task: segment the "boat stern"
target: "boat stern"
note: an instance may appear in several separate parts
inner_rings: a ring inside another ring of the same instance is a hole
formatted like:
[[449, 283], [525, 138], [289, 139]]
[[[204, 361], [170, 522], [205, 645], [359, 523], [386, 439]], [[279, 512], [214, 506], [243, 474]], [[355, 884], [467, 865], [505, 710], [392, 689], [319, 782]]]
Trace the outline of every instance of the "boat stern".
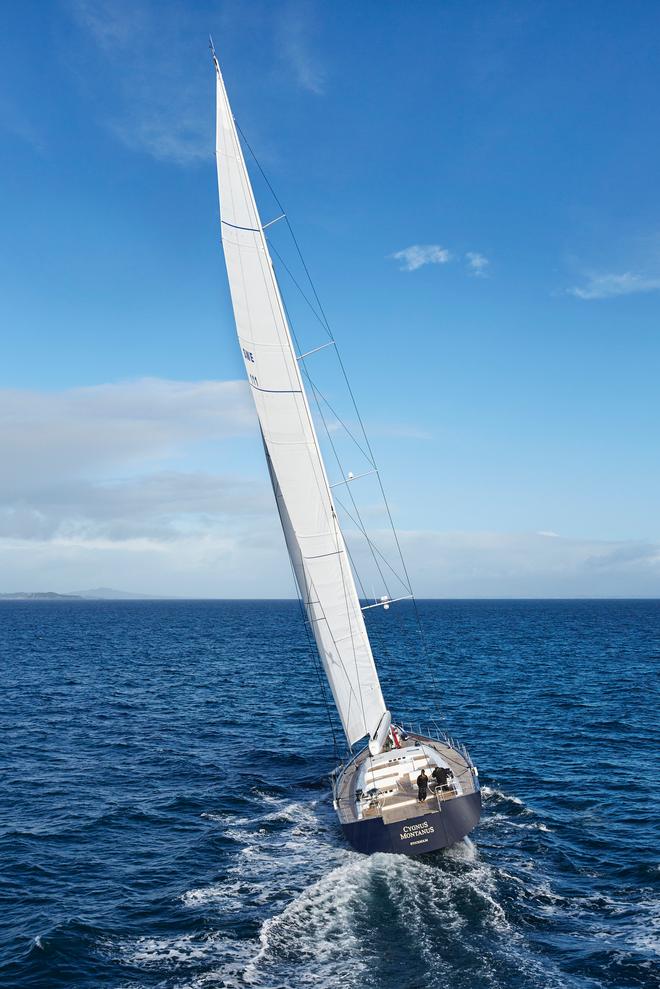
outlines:
[[[481, 797], [477, 770], [464, 749], [455, 747], [449, 740], [402, 733], [403, 745], [374, 756], [366, 749], [359, 753], [338, 775], [334, 785], [335, 805], [344, 834], [354, 848], [362, 853], [387, 852], [414, 855], [449, 847], [461, 840], [477, 826], [481, 812]], [[429, 782], [425, 800], [419, 800], [417, 778], [423, 769], [428, 774]], [[433, 776], [433, 772], [439, 768], [443, 771]]]

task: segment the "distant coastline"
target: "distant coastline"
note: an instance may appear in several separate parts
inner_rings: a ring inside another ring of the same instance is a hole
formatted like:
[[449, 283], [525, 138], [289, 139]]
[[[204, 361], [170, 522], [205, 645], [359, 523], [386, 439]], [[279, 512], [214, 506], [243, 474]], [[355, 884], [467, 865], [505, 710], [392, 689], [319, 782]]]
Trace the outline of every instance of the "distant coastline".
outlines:
[[24, 600], [28, 601], [35, 600], [60, 600], [64, 601], [79, 600], [83, 600], [82, 595], [65, 594], [61, 594], [53, 592], [16, 592], [14, 593], [4, 593], [0, 594], [0, 600]]
[[51, 601], [116, 600], [158, 600], [163, 598], [152, 595], [128, 592], [106, 587], [101, 587], [92, 589], [63, 594], [50, 591], [28, 592], [24, 591], [8, 593], [0, 593], [0, 600], [17, 601]]
[[[23, 601], [73, 602], [80, 601], [164, 601], [187, 602], [205, 601], [212, 602], [251, 602], [256, 603], [296, 601], [296, 597], [248, 598], [208, 597], [177, 595], [153, 595], [129, 592], [108, 588], [98, 588], [75, 593], [39, 592], [20, 592], [0, 593], [0, 602]], [[623, 597], [597, 596], [541, 597], [416, 597], [418, 604], [443, 602], [496, 603], [546, 602], [550, 603], [608, 601], [651, 601], [660, 602], [658, 594], [645, 596]]]

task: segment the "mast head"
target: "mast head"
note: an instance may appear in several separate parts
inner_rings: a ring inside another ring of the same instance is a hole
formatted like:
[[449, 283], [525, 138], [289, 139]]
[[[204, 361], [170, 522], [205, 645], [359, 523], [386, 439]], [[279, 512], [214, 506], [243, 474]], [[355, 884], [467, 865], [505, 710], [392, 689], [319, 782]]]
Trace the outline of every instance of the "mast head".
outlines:
[[209, 46], [212, 56], [213, 61], [218, 75], [220, 74], [220, 69], [212, 37], [213, 36], [209, 35]]

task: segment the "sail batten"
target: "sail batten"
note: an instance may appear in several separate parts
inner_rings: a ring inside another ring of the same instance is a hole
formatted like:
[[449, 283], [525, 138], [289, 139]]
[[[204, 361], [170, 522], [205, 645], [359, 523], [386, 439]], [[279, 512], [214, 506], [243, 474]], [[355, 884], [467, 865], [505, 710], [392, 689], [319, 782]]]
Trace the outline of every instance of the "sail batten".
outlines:
[[217, 75], [217, 113], [216, 152], [223, 246], [238, 337], [259, 420], [266, 458], [289, 556], [322, 663], [349, 744], [376, 732], [386, 710], [343, 535], [338, 521], [291, 334], [219, 66], [214, 57]]

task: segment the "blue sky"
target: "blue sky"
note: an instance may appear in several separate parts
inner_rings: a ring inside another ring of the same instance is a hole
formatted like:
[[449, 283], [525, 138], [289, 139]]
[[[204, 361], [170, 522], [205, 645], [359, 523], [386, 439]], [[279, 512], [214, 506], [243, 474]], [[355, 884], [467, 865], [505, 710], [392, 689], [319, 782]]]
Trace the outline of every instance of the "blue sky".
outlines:
[[[213, 33], [235, 113], [294, 224], [360, 401], [419, 594], [427, 596], [660, 595], [660, 467], [658, 463], [660, 347], [659, 65], [656, 54], [660, 9], [649, 3], [223, 3], [63, 1], [7, 5], [4, 16], [0, 109], [2, 240], [0, 310], [5, 344], [0, 369], [4, 475], [0, 508], [0, 590], [72, 590], [104, 583], [143, 592], [221, 596], [289, 596], [291, 587], [236, 344], [219, 239], [213, 151], [214, 80], [206, 40]], [[299, 333], [312, 344], [322, 340], [300, 310]], [[383, 523], [367, 494], [366, 512], [376, 532]], [[257, 182], [265, 220], [277, 209]]]

